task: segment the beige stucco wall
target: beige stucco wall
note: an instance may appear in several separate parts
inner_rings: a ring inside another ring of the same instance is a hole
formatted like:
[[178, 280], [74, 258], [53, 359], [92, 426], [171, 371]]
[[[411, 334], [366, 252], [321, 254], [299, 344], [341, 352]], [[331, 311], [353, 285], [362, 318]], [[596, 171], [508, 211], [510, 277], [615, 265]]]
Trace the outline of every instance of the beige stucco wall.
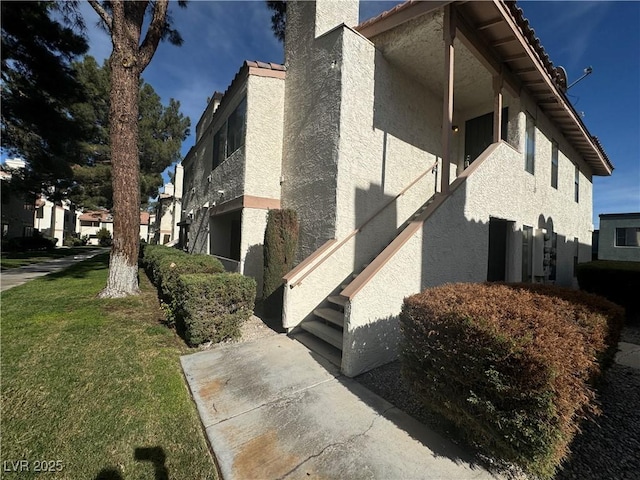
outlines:
[[[585, 176], [581, 177], [580, 203], [573, 201], [573, 165], [564, 155], [560, 156], [559, 187], [556, 191], [550, 184], [551, 142], [542, 129], [536, 132], [536, 175], [531, 175], [524, 170], [524, 154], [503, 142], [445, 201], [426, 221], [423, 226], [394, 256], [351, 300], [347, 308], [345, 342], [342, 368], [346, 375], [355, 375], [391, 360], [396, 354], [398, 335], [397, 317], [404, 297], [428, 287], [450, 282], [481, 282], [487, 279], [489, 219], [493, 217], [512, 221], [512, 230], [508, 238], [507, 281], [520, 281], [522, 260], [522, 227], [549, 227], [551, 219], [554, 232], [558, 233], [557, 264], [557, 284], [576, 286], [573, 275], [574, 237], [579, 239], [579, 262], [589, 261], [590, 257], [592, 200], [590, 183]], [[539, 117], [541, 128], [547, 127], [544, 119]]]
[[[309, 126], [309, 141], [289, 137], [285, 120], [285, 152], [283, 201], [308, 214], [302, 218], [301, 229], [308, 228], [312, 243], [301, 235], [305, 257], [312, 253], [310, 246], [318, 248], [329, 238], [335, 237], [339, 243], [391, 201], [363, 230], [350, 239], [325, 261], [328, 252], [316, 259], [312, 266], [320, 265], [297, 286], [306, 269], [290, 281], [296, 287], [285, 289], [284, 327], [291, 329], [305, 319], [328, 295], [339, 292], [339, 286], [379, 253], [395, 236], [398, 228], [434, 194], [438, 175], [430, 169], [437, 163], [440, 146], [441, 102], [407, 75], [390, 65], [368, 40], [349, 28], [340, 27], [314, 42], [317, 48], [304, 51], [309, 65], [322, 64], [328, 52], [317, 45], [330, 37], [336, 43], [331, 63], [323, 63], [328, 70], [319, 81], [316, 73], [287, 71], [287, 89], [293, 88], [289, 82], [304, 74], [312, 83], [306, 86], [307, 91], [325, 87], [329, 80], [340, 93], [332, 112], [322, 111], [314, 120], [314, 127], [326, 133], [333, 130], [337, 137], [336, 147]], [[314, 155], [308, 165], [287, 164], [287, 151], [297, 149]], [[287, 187], [291, 177], [288, 168], [296, 170], [296, 181], [308, 183], [309, 191]], [[429, 172], [399, 198], [394, 198], [425, 171]], [[305, 100], [316, 102], [308, 109], [327, 108], [311, 98]], [[333, 78], [334, 70], [339, 70], [340, 78]], [[337, 114], [339, 119], [337, 126], [331, 123]], [[335, 177], [318, 178], [332, 172]], [[306, 171], [309, 179], [298, 178]], [[323, 232], [334, 229], [332, 236]]]
[[245, 194], [259, 197], [280, 199], [280, 183], [282, 156], [284, 101], [284, 94], [285, 82], [281, 79], [251, 75], [248, 80], [247, 97], [247, 118], [245, 150], [246, 154], [246, 160], [244, 190]]

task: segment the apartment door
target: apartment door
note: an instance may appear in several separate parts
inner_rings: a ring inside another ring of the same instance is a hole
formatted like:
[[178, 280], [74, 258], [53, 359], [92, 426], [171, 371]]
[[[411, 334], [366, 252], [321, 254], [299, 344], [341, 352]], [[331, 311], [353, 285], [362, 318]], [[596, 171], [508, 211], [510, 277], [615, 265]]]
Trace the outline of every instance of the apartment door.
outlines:
[[[481, 155], [485, 149], [493, 143], [493, 119], [494, 115], [491, 111], [490, 113], [471, 119], [465, 122], [465, 168]], [[504, 107], [502, 115], [501, 138], [505, 141], [507, 137], [508, 117], [508, 107]]]
[[487, 281], [506, 281], [506, 276], [507, 252], [509, 222], [505, 220], [495, 218], [491, 218], [489, 224], [489, 239], [488, 258]]

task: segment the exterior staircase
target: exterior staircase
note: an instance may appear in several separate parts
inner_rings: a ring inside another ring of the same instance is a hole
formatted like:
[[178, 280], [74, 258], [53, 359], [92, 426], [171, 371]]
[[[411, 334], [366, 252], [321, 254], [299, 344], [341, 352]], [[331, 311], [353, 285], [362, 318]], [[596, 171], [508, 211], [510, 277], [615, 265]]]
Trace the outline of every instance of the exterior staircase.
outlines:
[[[326, 298], [313, 312], [312, 318], [303, 321], [300, 325], [301, 330], [294, 333], [292, 336], [312, 350], [336, 365], [341, 366], [343, 343], [344, 316], [347, 299], [339, 294], [370, 264], [366, 262], [359, 271], [355, 271]], [[396, 231], [396, 236], [420, 216], [435, 199], [435, 194], [403, 223]], [[387, 247], [388, 243], [381, 248], [379, 254]]]

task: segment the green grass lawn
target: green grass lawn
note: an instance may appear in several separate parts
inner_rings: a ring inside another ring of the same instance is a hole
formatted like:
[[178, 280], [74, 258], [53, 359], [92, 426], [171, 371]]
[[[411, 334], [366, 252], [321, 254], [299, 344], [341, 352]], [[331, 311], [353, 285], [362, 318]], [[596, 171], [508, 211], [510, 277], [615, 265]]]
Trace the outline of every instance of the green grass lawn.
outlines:
[[21, 267], [22, 266], [68, 256], [73, 255], [79, 255], [98, 248], [94, 246], [80, 246], [82, 247], [64, 248], [56, 249], [50, 252], [44, 251], [22, 252], [2, 252], [0, 259], [0, 267], [2, 270]]
[[[106, 283], [108, 255], [104, 254], [79, 264], [70, 269], [32, 281], [2, 293], [0, 297], [2, 310], [0, 347], [1, 373], [1, 439], [0, 478], [43, 478], [43, 474], [33, 472], [37, 461], [60, 461], [62, 470], [46, 477], [58, 479], [195, 479], [216, 478], [215, 466], [208, 450], [196, 410], [184, 381], [178, 357], [190, 351], [174, 333], [161, 324], [163, 316], [158, 304], [155, 290], [141, 270], [142, 296], [115, 300], [99, 300], [96, 295]], [[23, 459], [29, 461], [30, 472], [9, 473], [14, 462]]]

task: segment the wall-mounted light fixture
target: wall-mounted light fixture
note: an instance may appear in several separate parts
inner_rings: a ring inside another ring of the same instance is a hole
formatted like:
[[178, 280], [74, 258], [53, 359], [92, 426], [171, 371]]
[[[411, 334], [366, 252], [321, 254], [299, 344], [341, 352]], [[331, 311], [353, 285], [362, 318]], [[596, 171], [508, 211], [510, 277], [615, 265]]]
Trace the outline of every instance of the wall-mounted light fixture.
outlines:
[[452, 127], [452, 131], [454, 132], [458, 132], [459, 130], [459, 129], [458, 125], [453, 125]]

